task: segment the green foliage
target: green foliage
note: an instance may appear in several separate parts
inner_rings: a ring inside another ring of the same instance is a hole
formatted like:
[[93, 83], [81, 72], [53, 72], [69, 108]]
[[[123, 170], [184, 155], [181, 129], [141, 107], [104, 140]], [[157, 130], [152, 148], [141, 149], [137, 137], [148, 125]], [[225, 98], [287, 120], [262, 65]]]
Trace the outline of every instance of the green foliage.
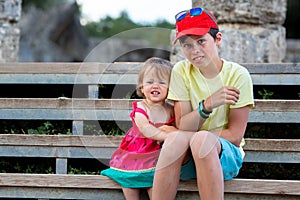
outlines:
[[124, 135], [125, 133], [125, 131], [120, 128], [115, 122], [111, 121], [97, 121], [95, 122], [86, 122], [84, 125], [84, 131], [86, 135], [108, 135], [113, 136]]
[[259, 90], [258, 93], [262, 99], [270, 99], [274, 94], [275, 93], [271, 91], [266, 89], [263, 89], [263, 91]]
[[266, 179], [293, 180], [299, 180], [300, 177], [299, 164], [289, 164], [269, 163], [243, 163], [243, 165], [238, 176], [238, 178], [243, 178], [262, 179]]
[[[127, 11], [122, 11], [119, 17], [115, 18], [108, 16], [101, 20], [97, 22], [89, 22], [84, 26], [89, 36], [93, 37], [106, 38], [112, 37], [117, 35], [124, 39], [146, 39], [152, 44], [169, 44], [169, 40], [170, 34], [171, 29], [174, 29], [174, 25], [171, 24], [165, 20], [160, 20], [152, 24], [141, 24], [133, 22], [129, 17]], [[130, 30], [141, 28], [148, 28], [150, 27], [155, 27], [169, 29], [169, 31], [161, 31], [161, 29], [154, 30], [148, 31], [144, 31], [142, 35], [140, 31], [133, 31], [129, 34], [125, 34], [119, 35], [117, 34]]]
[[67, 0], [22, 0], [22, 7], [26, 7], [30, 5], [34, 5], [34, 6], [43, 10], [46, 10], [53, 7], [53, 6], [61, 4], [65, 2], [67, 2]]
[[25, 173], [50, 174], [54, 174], [55, 165], [53, 164], [56, 162], [50, 162], [53, 160], [45, 159], [25, 158], [0, 158], [0, 173]]
[[3, 134], [36, 134], [51, 135], [55, 135], [62, 134], [71, 135], [71, 129], [67, 127], [66, 123], [62, 121], [44, 121], [46, 122], [40, 121], [24, 121], [6, 120], [2, 120], [4, 121], [0, 121], [0, 132]]
[[98, 175], [101, 173], [98, 171], [87, 171], [80, 167], [81, 168], [75, 168], [71, 166], [69, 166], [68, 169], [68, 174], [74, 174], [89, 175]]

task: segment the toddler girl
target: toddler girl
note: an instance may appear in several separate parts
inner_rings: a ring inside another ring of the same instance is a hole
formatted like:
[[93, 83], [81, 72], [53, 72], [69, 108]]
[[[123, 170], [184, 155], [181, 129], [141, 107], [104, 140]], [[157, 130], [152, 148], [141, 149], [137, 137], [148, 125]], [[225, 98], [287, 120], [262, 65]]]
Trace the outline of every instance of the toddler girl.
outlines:
[[137, 88], [137, 95], [144, 98], [138, 102], [133, 102], [133, 109], [130, 115], [132, 122], [132, 126], [123, 139], [120, 145], [113, 154], [110, 163], [110, 168], [101, 172], [101, 174], [109, 177], [121, 185], [126, 199], [139, 199], [141, 188], [147, 188], [148, 194], [151, 200], [151, 191], [155, 168], [160, 152], [161, 144], [167, 136], [167, 132], [175, 131], [176, 129], [172, 126], [174, 119], [173, 107], [165, 101], [168, 93], [169, 81], [172, 65], [169, 61], [159, 58], [154, 57], [147, 60], [144, 65], [139, 74]]

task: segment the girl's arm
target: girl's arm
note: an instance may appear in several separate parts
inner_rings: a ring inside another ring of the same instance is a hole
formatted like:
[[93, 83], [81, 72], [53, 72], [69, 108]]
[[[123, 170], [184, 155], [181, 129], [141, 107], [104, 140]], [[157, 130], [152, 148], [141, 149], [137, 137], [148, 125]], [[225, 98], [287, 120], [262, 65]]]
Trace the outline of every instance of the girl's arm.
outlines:
[[151, 139], [160, 141], [164, 141], [167, 136], [167, 134], [166, 133], [170, 132], [171, 129], [162, 128], [162, 130], [156, 127], [149, 123], [149, 121], [146, 117], [146, 116], [140, 113], [136, 112], [134, 117], [136, 125], [137, 125], [138, 129], [142, 132], [144, 136]]

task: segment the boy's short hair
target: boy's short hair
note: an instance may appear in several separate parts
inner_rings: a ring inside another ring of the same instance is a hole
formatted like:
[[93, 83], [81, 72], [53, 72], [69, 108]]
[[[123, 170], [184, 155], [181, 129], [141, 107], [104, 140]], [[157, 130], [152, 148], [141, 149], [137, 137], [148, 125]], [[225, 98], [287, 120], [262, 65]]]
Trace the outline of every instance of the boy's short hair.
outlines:
[[[217, 34], [219, 31], [219, 29], [217, 29], [211, 28], [208, 33], [212, 36], [215, 41], [217, 38]], [[183, 36], [178, 39], [180, 42], [181, 43], [182, 43], [190, 36], [192, 35], [185, 35]]]

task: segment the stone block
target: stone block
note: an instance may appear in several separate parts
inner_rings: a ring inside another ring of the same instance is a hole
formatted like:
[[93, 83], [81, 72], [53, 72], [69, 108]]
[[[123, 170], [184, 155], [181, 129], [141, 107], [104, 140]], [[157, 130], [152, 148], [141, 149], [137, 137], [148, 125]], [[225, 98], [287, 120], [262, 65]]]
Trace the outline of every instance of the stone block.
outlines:
[[226, 23], [261, 24], [278, 24], [282, 25], [284, 23], [286, 16], [287, 4], [287, 0], [269, 0], [265, 1], [259, 0], [215, 0], [210, 1], [198, 0], [192, 0], [192, 7], [203, 7], [213, 12], [219, 24]]
[[[221, 24], [220, 29], [223, 35], [223, 40], [220, 48], [219, 49], [219, 55], [224, 59], [240, 63], [278, 63], [283, 61], [285, 57], [286, 46], [285, 33], [285, 28], [280, 25], [265, 25], [264, 27], [255, 25], [231, 24]], [[172, 63], [174, 63], [185, 58], [178, 41], [175, 46], [172, 46], [170, 59]], [[175, 31], [173, 31], [171, 35], [171, 41], [173, 41], [175, 36]]]
[[8, 21], [11, 23], [15, 23], [19, 21], [21, 16], [21, 0], [0, 0], [0, 20], [3, 21]]
[[0, 62], [15, 62], [19, 59], [18, 58], [19, 40], [20, 30], [14, 26], [12, 25], [7, 24], [4, 26], [0, 27]]

